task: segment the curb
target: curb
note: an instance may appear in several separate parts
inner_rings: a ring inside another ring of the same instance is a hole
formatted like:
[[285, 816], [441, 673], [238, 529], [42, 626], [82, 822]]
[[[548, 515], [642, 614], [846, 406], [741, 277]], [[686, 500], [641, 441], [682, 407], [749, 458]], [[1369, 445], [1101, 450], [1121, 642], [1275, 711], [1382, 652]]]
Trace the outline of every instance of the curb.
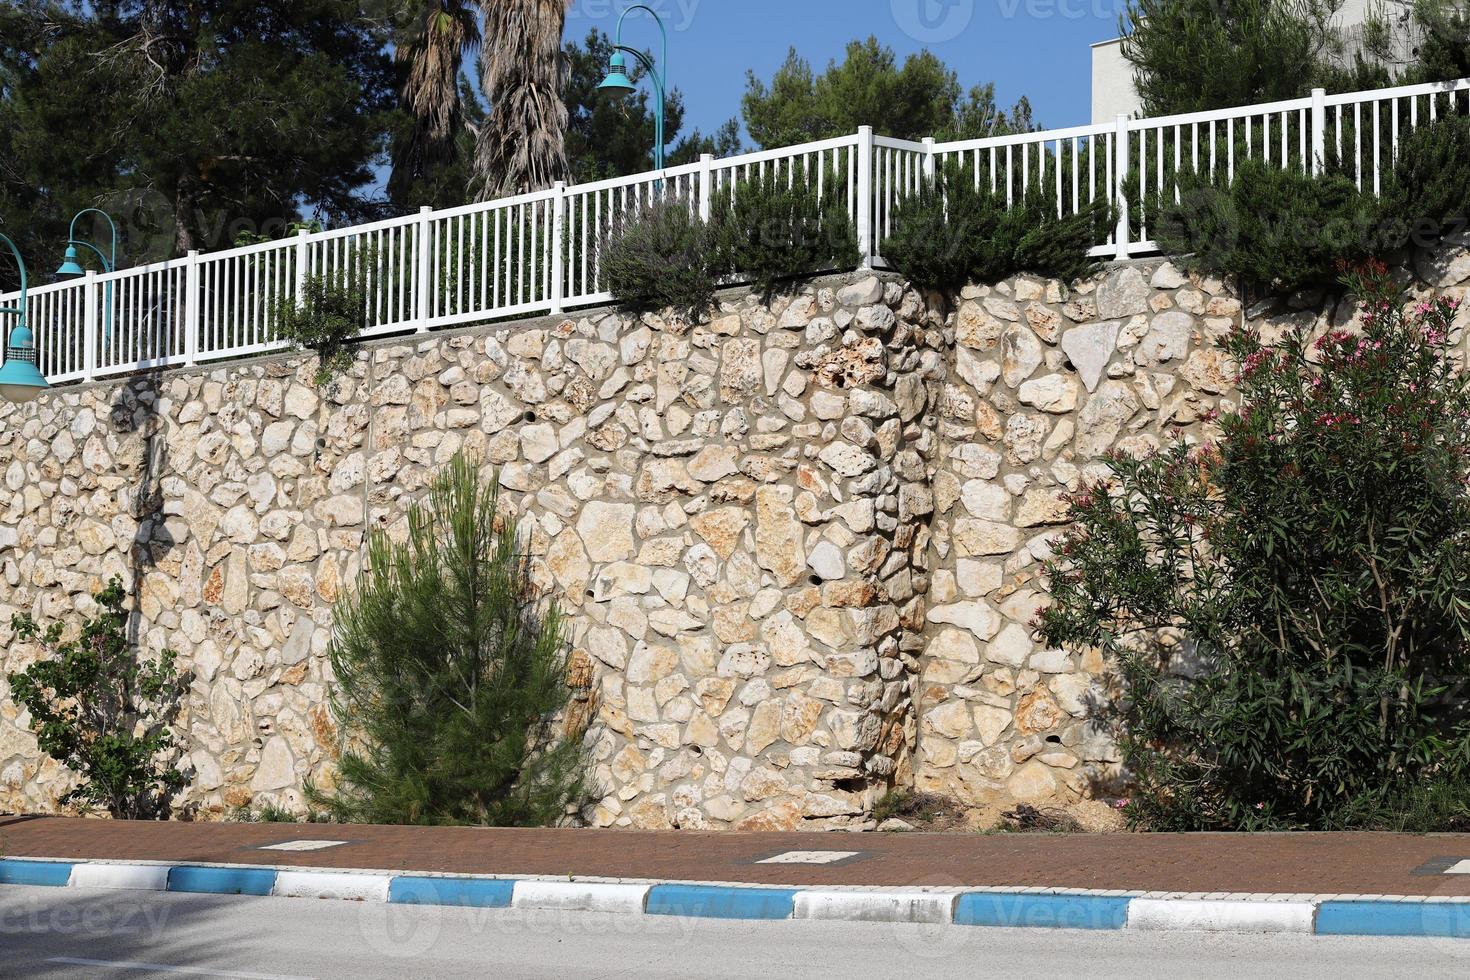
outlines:
[[985, 886], [972, 888], [802, 888], [713, 883], [478, 877], [224, 865], [65, 861], [29, 858], [0, 860], [0, 884], [161, 891], [202, 894], [337, 899], [390, 904], [528, 909], [749, 920], [821, 920], [1001, 927], [1470, 938], [1470, 898], [1434, 899], [1425, 897], [1195, 894]]

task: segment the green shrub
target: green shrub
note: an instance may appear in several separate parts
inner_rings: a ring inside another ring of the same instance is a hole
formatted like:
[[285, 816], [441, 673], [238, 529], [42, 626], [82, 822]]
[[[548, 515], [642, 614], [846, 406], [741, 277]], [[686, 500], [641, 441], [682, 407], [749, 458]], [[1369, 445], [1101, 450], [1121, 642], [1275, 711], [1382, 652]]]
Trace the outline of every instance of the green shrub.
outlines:
[[1098, 199], [1082, 206], [1077, 213], [1058, 216], [1054, 196], [1035, 191], [1026, 201], [1026, 218], [1028, 225], [1015, 247], [1014, 264], [1017, 272], [1030, 272], [1069, 283], [1092, 273], [1100, 263], [1088, 254], [1093, 246], [1105, 242], [1113, 223], [1114, 210], [1106, 201]]
[[1111, 208], [1103, 201], [1093, 201], [1076, 213], [1058, 217], [1055, 199], [1035, 185], [1010, 207], [1003, 191], [992, 191], [983, 175], [979, 188], [969, 167], [949, 166], [922, 184], [917, 192], [900, 199], [894, 210], [894, 233], [883, 241], [881, 253], [887, 263], [921, 288], [953, 290], [971, 282], [992, 284], [1024, 271], [1070, 282], [1091, 272], [1096, 265], [1087, 252], [1106, 237]]
[[563, 620], [556, 602], [543, 600], [532, 580], [515, 523], [498, 514], [498, 482], [481, 480], [476, 464], [461, 454], [432, 483], [426, 500], [409, 509], [407, 540], [397, 544], [383, 531], [373, 531], [357, 589], [338, 605], [330, 658], [337, 682], [331, 701], [344, 738], [336, 792], [328, 794], [309, 787], [308, 798], [343, 821], [400, 824], [548, 825], [561, 819], [581, 798], [585, 761], [579, 741], [561, 736], [553, 717], [568, 705]]
[[184, 687], [175, 667], [175, 652], [164, 649], [155, 661], [142, 662], [127, 636], [127, 618], [121, 581], [115, 578], [94, 597], [100, 609], [94, 618], [84, 619], [77, 639], [63, 643], [64, 627], [59, 621], [42, 630], [29, 615], [14, 616], [11, 623], [18, 641], [40, 643], [49, 656], [7, 677], [15, 702], [27, 710], [41, 750], [79, 776], [80, 784], [61, 799], [64, 804], [78, 803], [85, 808], [101, 807], [118, 819], [164, 819], [169, 813], [171, 796], [188, 783], [186, 777], [169, 761], [177, 747], [170, 723], [177, 714]]
[[272, 320], [276, 337], [290, 341], [294, 349], [316, 351], [319, 361], [314, 383], [323, 387], [332, 383], [336, 377], [351, 367], [353, 355], [349, 345], [368, 324], [373, 295], [368, 286], [370, 272], [379, 264], [371, 251], [358, 251], [338, 269], [326, 275], [316, 274], [305, 277], [302, 295], [296, 299], [286, 298], [275, 304]]
[[686, 197], [673, 196], [653, 201], [631, 210], [613, 221], [599, 243], [599, 267], [606, 287], [621, 305], [638, 312], [672, 308], [677, 315], [698, 323], [713, 305], [716, 285], [710, 230]]
[[1072, 500], [1073, 529], [1063, 536], [1047, 569], [1055, 602], [1040, 618], [1048, 643], [1099, 647], [1118, 664], [1120, 744], [1136, 790], [1126, 812], [1132, 822], [1161, 830], [1339, 828], [1407, 812], [1454, 814], [1444, 801], [1470, 782], [1470, 723], [1445, 681], [1465, 673], [1470, 645], [1470, 385], [1455, 369], [1448, 334], [1457, 304], [1443, 299], [1405, 311], [1387, 269], [1374, 262], [1344, 280], [1362, 301], [1363, 334], [1334, 331], [1310, 345], [1300, 336], [1268, 348], [1254, 335], [1238, 331], [1226, 345], [1241, 366], [1239, 411], [1221, 417], [1219, 443], [1192, 449], [1180, 446], [1141, 461], [1110, 457], [1111, 482], [1087, 488]]
[[841, 182], [829, 173], [823, 179], [823, 194], [818, 193], [815, 174], [803, 172], [796, 174], [772, 172], [753, 174], [719, 188], [713, 196], [711, 222], [716, 253], [715, 268], [719, 274], [751, 280], [769, 299], [784, 279], [830, 269], [853, 270], [860, 260], [855, 228], [845, 206]]
[[1389, 232], [1388, 243], [1396, 247], [1411, 244], [1421, 247], [1432, 247], [1444, 236], [1465, 230], [1470, 215], [1470, 117], [1456, 114], [1419, 127], [1401, 140], [1393, 170], [1385, 189], [1381, 207], [1384, 225]]
[[1334, 172], [1318, 176], [1278, 168], [1257, 158], [1236, 163], [1234, 181], [1227, 188], [1222, 178], [1212, 182], [1206, 174], [1183, 173], [1177, 176], [1177, 200], [1173, 185], [1163, 193], [1154, 193], [1146, 204], [1150, 232], [1164, 254], [1181, 256], [1187, 268], [1210, 275], [1234, 278], [1244, 291], [1288, 293], [1334, 285], [1340, 263], [1359, 261], [1379, 249], [1379, 209], [1373, 195], [1360, 193], [1350, 179]]

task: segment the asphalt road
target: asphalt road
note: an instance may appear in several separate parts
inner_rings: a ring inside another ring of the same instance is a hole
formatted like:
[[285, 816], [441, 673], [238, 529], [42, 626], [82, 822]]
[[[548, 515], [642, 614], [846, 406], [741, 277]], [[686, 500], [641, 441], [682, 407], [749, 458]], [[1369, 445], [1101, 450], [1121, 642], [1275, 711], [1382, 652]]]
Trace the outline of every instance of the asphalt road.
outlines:
[[1462, 977], [1470, 973], [1470, 941], [1179, 934], [1152, 934], [794, 922], [747, 923], [641, 916], [419, 908], [330, 901], [202, 896], [6, 886], [0, 889], [0, 977], [118, 979], [220, 977], [283, 980], [290, 978], [549, 978], [678, 978], [908, 977], [919, 978], [1215, 978]]

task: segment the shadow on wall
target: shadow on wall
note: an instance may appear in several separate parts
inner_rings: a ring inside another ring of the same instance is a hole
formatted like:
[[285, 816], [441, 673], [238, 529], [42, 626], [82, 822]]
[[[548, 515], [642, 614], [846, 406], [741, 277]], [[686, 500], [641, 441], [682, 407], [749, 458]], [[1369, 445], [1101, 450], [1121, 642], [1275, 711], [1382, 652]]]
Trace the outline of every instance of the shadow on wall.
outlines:
[[132, 451], [120, 455], [115, 465], [126, 475], [135, 476], [128, 500], [122, 502], [134, 526], [133, 539], [128, 551], [130, 614], [128, 625], [128, 643], [136, 648], [141, 641], [143, 591], [146, 577], [173, 548], [175, 543], [164, 522], [161, 474], [166, 471], [169, 460], [163, 419], [158, 407], [161, 373], [151, 372], [134, 378], [120, 388], [111, 408], [110, 421], [115, 433], [136, 436], [137, 444], [127, 443]]
[[[158, 370], [135, 376], [119, 388], [108, 418], [114, 432], [123, 437], [126, 450], [117, 454], [114, 465], [120, 476], [130, 479], [127, 497], [119, 500], [119, 510], [132, 521], [133, 533], [128, 552], [128, 601], [127, 643], [138, 657], [152, 657], [160, 650], [146, 642], [143, 622], [157, 617], [147, 615], [147, 607], [162, 601], [146, 595], [155, 572], [177, 583], [179, 574], [177, 549], [183, 536], [170, 528], [164, 510], [163, 476], [169, 469], [169, 450], [165, 419], [160, 411], [162, 375]], [[170, 701], [159, 708], [157, 725], [171, 725], [182, 710], [183, 700], [193, 683], [192, 671], [183, 671]], [[185, 740], [181, 739], [173, 765], [183, 768], [192, 785], [193, 773], [189, 771]], [[197, 803], [178, 809], [170, 807], [158, 816], [191, 819]]]

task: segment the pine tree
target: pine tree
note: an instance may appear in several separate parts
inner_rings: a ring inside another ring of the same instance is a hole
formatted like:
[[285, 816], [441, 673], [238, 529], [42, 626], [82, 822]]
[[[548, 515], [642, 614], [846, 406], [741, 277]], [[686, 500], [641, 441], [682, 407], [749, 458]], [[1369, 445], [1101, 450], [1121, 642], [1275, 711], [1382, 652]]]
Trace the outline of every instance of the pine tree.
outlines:
[[336, 221], [360, 220], [377, 213], [361, 192], [374, 182], [393, 106], [393, 71], [385, 27], [361, 16], [356, 0], [294, 0], [290, 3], [260, 3], [253, 0], [118, 0], [104, 4], [54, 0], [19, 0], [0, 10], [0, 142], [6, 153], [0, 173], [0, 222], [23, 231], [26, 255], [50, 255], [64, 242], [69, 216], [87, 206], [102, 206], [120, 223], [127, 265], [201, 249], [227, 247], [239, 232], [281, 227], [305, 213]]
[[461, 454], [433, 481], [426, 500], [409, 509], [407, 539], [399, 544], [383, 531], [373, 532], [357, 590], [338, 606], [330, 658], [338, 683], [331, 702], [345, 738], [336, 792], [311, 791], [314, 801], [340, 820], [403, 824], [549, 825], [581, 801], [585, 762], [580, 741], [560, 734], [553, 719], [568, 704], [563, 619], [556, 602], [544, 599], [533, 582], [516, 524], [498, 513], [498, 483], [481, 480], [476, 463]]

